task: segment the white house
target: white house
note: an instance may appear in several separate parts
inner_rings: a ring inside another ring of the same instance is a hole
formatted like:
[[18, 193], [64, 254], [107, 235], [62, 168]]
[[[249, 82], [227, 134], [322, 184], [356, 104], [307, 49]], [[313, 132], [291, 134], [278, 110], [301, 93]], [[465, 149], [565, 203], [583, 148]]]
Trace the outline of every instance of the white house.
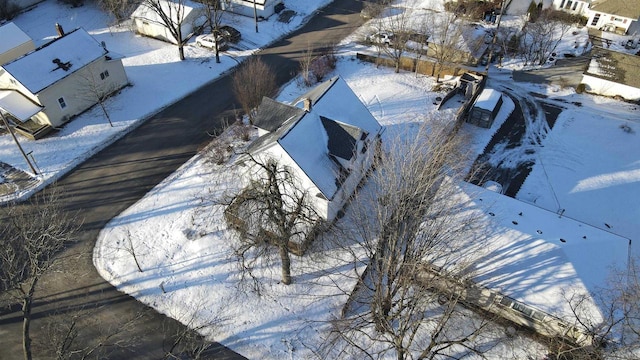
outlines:
[[[610, 285], [612, 270], [626, 271], [630, 256], [633, 252], [632, 240], [578, 221], [518, 200], [466, 183], [459, 183], [460, 190], [455, 200], [464, 209], [463, 216], [472, 216], [481, 234], [451, 239], [451, 247], [463, 249], [459, 255], [461, 263], [472, 264], [470, 269], [475, 285], [482, 291], [471, 291], [466, 294], [467, 301], [522, 325], [527, 326], [547, 336], [566, 336], [581, 344], [590, 345], [590, 337], [575, 327], [577, 323], [570, 301], [584, 297], [583, 305], [595, 324], [606, 320], [607, 312], [606, 304], [601, 304], [596, 300], [598, 292]], [[446, 272], [446, 266], [439, 268]]]
[[553, 0], [553, 8], [557, 10], [561, 10], [573, 14], [588, 16], [589, 12], [589, 7], [592, 1], [590, 0]]
[[619, 96], [627, 100], [640, 100], [640, 57], [635, 55], [604, 49], [597, 49], [594, 54], [587, 70], [583, 73], [583, 77], [581, 83], [585, 84], [585, 91], [592, 93], [611, 97]]
[[[0, 106], [14, 120], [21, 122], [22, 132], [39, 131], [44, 127], [57, 127], [96, 104], [98, 98], [112, 93], [129, 83], [120, 56], [110, 52], [83, 29], [76, 29], [50, 42], [19, 58], [0, 66], [0, 90], [4, 91], [3, 102]], [[34, 109], [39, 108], [38, 112], [27, 118], [23, 115], [11, 114], [10, 109]], [[38, 135], [31, 133], [32, 138]]]
[[266, 19], [275, 13], [277, 6], [282, 6], [283, 0], [228, 0], [221, 3], [224, 9], [227, 11], [246, 16], [253, 17], [257, 14], [257, 17]]
[[139, 34], [155, 38], [172, 43], [177, 44], [178, 40], [167, 27], [163, 21], [157, 10], [166, 15], [168, 20], [177, 28], [180, 25], [182, 40], [188, 39], [197, 29], [205, 24], [207, 20], [203, 4], [181, 0], [174, 1], [170, 0], [146, 0], [141, 3], [132, 14], [131, 17], [135, 31]]
[[639, 19], [640, 21], [640, 6], [637, 2], [626, 0], [600, 0], [592, 2], [589, 11], [587, 26], [605, 31], [614, 32], [621, 34], [633, 33], [640, 30]]
[[505, 9], [505, 13], [508, 15], [522, 15], [526, 14], [532, 1], [541, 9], [546, 9], [552, 6], [552, 0], [506, 0]]
[[7, 24], [0, 26], [0, 45], [0, 65], [4, 64], [21, 56], [35, 49], [35, 46], [31, 38], [12, 22], [7, 23]]
[[254, 125], [259, 128], [262, 135], [249, 147], [248, 152], [257, 158], [263, 156], [275, 159], [282, 165], [292, 169], [300, 183], [301, 187], [313, 196], [313, 205], [316, 211], [324, 220], [331, 221], [336, 218], [372, 165], [381, 140], [382, 127], [343, 80], [337, 76], [312, 89], [289, 105], [265, 98], [258, 109], [258, 115]]

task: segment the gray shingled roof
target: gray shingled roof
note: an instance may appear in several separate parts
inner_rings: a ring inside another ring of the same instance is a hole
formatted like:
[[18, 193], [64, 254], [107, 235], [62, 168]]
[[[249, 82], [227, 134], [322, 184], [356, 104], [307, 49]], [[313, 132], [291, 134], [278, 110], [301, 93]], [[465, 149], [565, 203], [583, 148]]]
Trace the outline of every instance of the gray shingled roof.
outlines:
[[295, 117], [299, 118], [304, 114], [304, 110], [299, 108], [282, 103], [267, 97], [263, 97], [261, 104], [258, 106], [256, 119], [255, 119], [253, 124], [258, 127], [267, 131], [272, 132], [279, 128], [286, 120]]
[[640, 72], [637, 70], [640, 69], [640, 56], [604, 49], [596, 49], [594, 52], [593, 61], [597, 62], [599, 70], [591, 72], [589, 68], [585, 74], [638, 88], [640, 88]]
[[298, 98], [291, 103], [296, 106], [300, 103], [305, 99], [311, 100], [313, 106], [332, 86], [337, 81], [338, 77], [337, 76], [320, 84]]
[[592, 3], [590, 10], [595, 11], [613, 15], [617, 15], [637, 20], [640, 16], [640, 5], [637, 1], [629, 0], [603, 0]]
[[320, 115], [320, 119], [328, 137], [328, 143], [327, 145], [329, 154], [346, 160], [350, 160], [356, 150], [356, 143], [363, 135], [363, 131], [359, 128], [332, 120]]

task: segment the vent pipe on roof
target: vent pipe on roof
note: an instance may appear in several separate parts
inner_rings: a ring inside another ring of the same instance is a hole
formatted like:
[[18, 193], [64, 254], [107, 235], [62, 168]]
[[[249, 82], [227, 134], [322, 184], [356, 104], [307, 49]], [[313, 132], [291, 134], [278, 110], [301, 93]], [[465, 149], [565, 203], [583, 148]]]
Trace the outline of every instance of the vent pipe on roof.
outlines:
[[61, 37], [65, 35], [64, 31], [62, 27], [59, 23], [55, 23], [55, 26], [58, 36]]

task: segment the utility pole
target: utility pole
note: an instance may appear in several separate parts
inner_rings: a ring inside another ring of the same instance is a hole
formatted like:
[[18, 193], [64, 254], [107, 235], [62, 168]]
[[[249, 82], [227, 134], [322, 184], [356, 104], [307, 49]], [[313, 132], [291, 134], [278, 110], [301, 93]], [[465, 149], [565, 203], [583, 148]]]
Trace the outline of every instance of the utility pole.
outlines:
[[498, 19], [497, 18], [497, 23], [495, 31], [493, 34], [488, 57], [486, 66], [485, 71], [487, 78], [489, 74], [489, 70], [493, 53], [497, 39], [497, 37], [500, 26], [501, 19], [504, 14], [506, 2], [505, 0], [502, 0], [501, 3], [500, 13]]
[[2, 119], [5, 126], [11, 135], [18, 148], [34, 175], [38, 175], [38, 173], [21, 146], [16, 136], [8, 122], [5, 116], [2, 112], [0, 112], [0, 116]]

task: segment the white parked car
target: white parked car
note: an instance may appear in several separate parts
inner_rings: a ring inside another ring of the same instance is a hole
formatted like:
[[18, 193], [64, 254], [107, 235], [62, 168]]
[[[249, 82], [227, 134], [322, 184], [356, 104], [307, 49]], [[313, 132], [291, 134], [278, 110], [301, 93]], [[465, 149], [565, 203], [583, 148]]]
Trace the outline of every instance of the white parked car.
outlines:
[[375, 44], [382, 44], [390, 46], [393, 44], [395, 37], [393, 33], [389, 32], [376, 32], [376, 33], [369, 35], [366, 37], [366, 41]]
[[215, 50], [216, 44], [216, 40], [218, 44], [218, 50], [221, 51], [227, 50], [228, 46], [226, 42], [222, 36], [218, 36], [217, 39], [211, 34], [204, 34], [196, 37], [195, 44], [199, 47], [205, 47], [210, 49]]

